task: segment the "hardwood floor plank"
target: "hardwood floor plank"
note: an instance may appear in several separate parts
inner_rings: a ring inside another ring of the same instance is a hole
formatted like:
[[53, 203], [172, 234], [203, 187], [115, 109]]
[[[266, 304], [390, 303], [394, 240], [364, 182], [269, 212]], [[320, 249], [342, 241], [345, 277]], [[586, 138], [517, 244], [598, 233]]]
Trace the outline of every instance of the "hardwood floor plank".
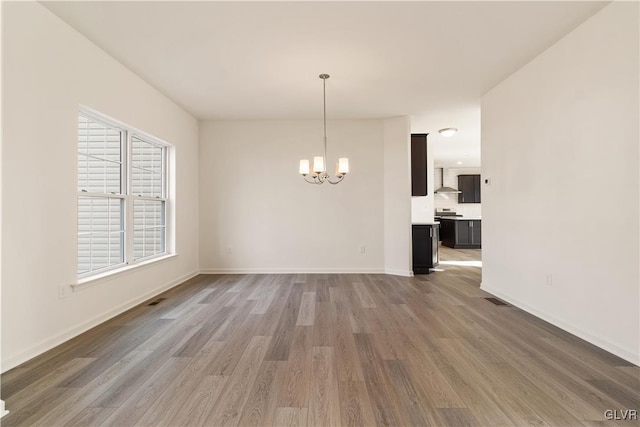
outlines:
[[198, 328], [193, 326], [203, 323], [208, 315], [208, 305], [194, 305], [191, 311], [177, 319], [174, 319], [169, 326], [161, 328], [154, 334], [145, 341], [136, 347], [136, 350], [141, 351], [164, 352], [174, 352], [181, 347], [197, 332]]
[[316, 303], [326, 303], [330, 302], [329, 287], [329, 279], [325, 279], [317, 282], [316, 287]]
[[[584, 420], [601, 418], [605, 410], [615, 404], [613, 400], [607, 399], [595, 389], [590, 389], [585, 382], [560, 369], [553, 365], [545, 362], [545, 360], [533, 357], [522, 357], [510, 347], [503, 347], [502, 351], [505, 360], [516, 370], [544, 390], [549, 396], [560, 404], [576, 418]], [[491, 337], [486, 343], [499, 349], [498, 342]], [[581, 390], [580, 395], [575, 392]]]
[[226, 292], [239, 293], [246, 290], [252, 291], [245, 296], [248, 296], [253, 290], [250, 285], [258, 279], [258, 275], [236, 275], [230, 280], [234, 282], [232, 286]]
[[496, 378], [496, 373], [500, 368], [500, 366], [490, 370], [486, 369], [485, 365], [466, 352], [468, 351], [453, 339], [441, 339], [439, 344], [444, 355], [454, 361], [455, 365], [469, 380], [480, 387], [481, 392], [487, 394], [491, 399], [510, 420], [512, 424], [521, 425], [529, 424], [551, 426], [537, 412], [527, 405], [526, 399], [514, 393], [508, 385], [506, 386]]
[[165, 390], [168, 385], [183, 371], [190, 361], [190, 358], [181, 358], [171, 357], [141, 386], [135, 397], [127, 399], [124, 403], [109, 413], [107, 418], [100, 422], [95, 422], [95, 424], [107, 425], [116, 427], [135, 424], [155, 402]]
[[290, 346], [293, 335], [295, 329], [303, 291], [302, 284], [295, 284], [291, 289], [288, 295], [286, 304], [282, 312], [267, 354], [265, 360], [277, 361], [278, 360], [288, 360]]
[[265, 360], [276, 361], [286, 361], [289, 357], [289, 353], [297, 319], [298, 309], [293, 309], [285, 308], [282, 313], [277, 326], [269, 349], [265, 358]]
[[113, 366], [126, 355], [135, 349], [142, 343], [159, 330], [169, 326], [174, 320], [162, 319], [158, 319], [139, 328], [133, 329], [129, 331], [116, 343], [114, 343], [111, 351], [101, 357], [96, 354], [97, 360], [90, 364], [84, 369], [69, 377], [59, 385], [63, 387], [80, 387], [85, 386], [101, 374]]
[[398, 287], [397, 283], [389, 281], [384, 275], [367, 275], [365, 281], [368, 285], [379, 298], [389, 304], [404, 304], [406, 300], [402, 287]]
[[66, 397], [59, 403], [37, 417], [37, 422], [32, 423], [44, 426], [62, 425], [67, 423], [87, 407], [99, 396], [120, 380], [132, 369], [136, 369], [143, 360], [149, 356], [150, 352], [132, 351], [95, 377], [92, 381], [81, 387], [65, 388], [57, 388], [57, 391], [61, 391]]
[[154, 374], [156, 370], [161, 368], [169, 358], [169, 354], [165, 352], [150, 352], [140, 363], [133, 366], [127, 372], [127, 374], [120, 377], [101, 393], [88, 405], [91, 407], [118, 407], [137, 391], [146, 380]]
[[353, 286], [347, 283], [340, 289], [344, 295], [345, 300], [340, 302], [344, 303], [344, 307], [340, 307], [340, 313], [346, 312], [348, 314], [349, 322], [351, 326], [352, 333], [369, 333], [370, 331], [365, 314], [367, 310], [362, 306], [361, 300]]
[[12, 412], [16, 412], [40, 398], [41, 394], [45, 392], [51, 388], [56, 387], [63, 381], [65, 377], [73, 375], [96, 360], [92, 358], [74, 358], [65, 364], [15, 393], [5, 400], [5, 406], [10, 407]]
[[376, 424], [365, 383], [361, 381], [340, 381], [338, 384], [340, 399], [340, 404], [341, 424], [344, 426], [352, 426], [356, 427], [367, 426], [372, 426]]
[[360, 362], [364, 376], [364, 378], [368, 383], [377, 384], [384, 384], [386, 376], [384, 362], [380, 356], [376, 351], [372, 342], [372, 338], [370, 334], [354, 334], [355, 340]]
[[282, 301], [287, 301], [290, 293], [293, 287], [293, 283], [287, 283], [284, 279], [277, 282], [280, 285], [274, 297], [275, 302], [270, 305], [266, 312], [262, 315], [262, 319], [255, 333], [256, 335], [269, 336], [275, 337], [277, 328], [279, 324], [281, 316], [285, 307]]
[[225, 426], [238, 424], [241, 415], [241, 411], [249, 396], [263, 360], [269, 345], [270, 337], [258, 336], [253, 336], [246, 349], [240, 358], [225, 388], [221, 397], [213, 407], [207, 414], [204, 420], [205, 425]]
[[261, 295], [261, 296], [251, 312], [253, 314], [265, 314], [271, 305], [276, 296], [281, 284], [276, 283], [271, 283], [268, 287]]
[[330, 288], [330, 293], [332, 316], [332, 322], [334, 326], [334, 342], [336, 366], [338, 374], [339, 381], [363, 381], [363, 376], [357, 353], [353, 336], [349, 320], [349, 314], [346, 305], [346, 297], [337, 288]]
[[640, 393], [636, 392], [634, 393], [630, 393], [622, 386], [609, 379], [603, 380], [588, 380], [586, 381], [606, 395], [620, 404], [624, 408], [640, 408]]
[[286, 373], [287, 362], [281, 361], [264, 361], [261, 366], [252, 390], [248, 399], [243, 408], [241, 417], [238, 425], [247, 427], [252, 426], [257, 427], [265, 425], [271, 425], [275, 418], [278, 394]]
[[307, 405], [309, 389], [309, 379], [311, 374], [312, 356], [312, 327], [306, 326], [296, 326], [287, 363], [285, 377], [279, 392], [278, 403], [278, 407], [304, 407]]
[[465, 408], [438, 408], [437, 410], [440, 418], [444, 420], [444, 425], [451, 426], [467, 427], [471, 427], [479, 425], [478, 421], [475, 418], [469, 410]]
[[203, 324], [199, 327], [195, 325], [191, 327], [196, 332], [191, 335], [182, 346], [179, 347], [173, 355], [175, 357], [194, 357], [217, 333], [233, 310], [231, 307], [222, 307], [217, 313], [217, 315], [203, 322]]
[[[76, 390], [71, 388], [54, 387], [50, 389], [45, 393], [41, 394], [36, 405], [28, 405], [17, 411], [10, 413], [2, 419], [1, 423], [3, 427], [40, 425], [43, 426], [53, 425], [39, 422], [46, 414], [54, 410], [62, 404], [74, 394]], [[81, 412], [79, 408], [77, 412]]]
[[353, 282], [352, 284], [363, 308], [376, 308], [376, 305], [371, 295], [367, 289], [362, 282]]
[[315, 317], [316, 292], [303, 292], [301, 304], [296, 324], [298, 326], [313, 326]]
[[332, 347], [313, 347], [312, 356], [313, 354], [310, 385], [310, 394], [308, 410], [308, 418], [307, 422], [308, 426], [336, 426], [340, 425], [340, 405], [339, 398], [338, 379], [335, 370], [334, 352]]
[[214, 290], [210, 288], [205, 288], [193, 296], [182, 303], [171, 311], [163, 315], [160, 319], [177, 319], [188, 314], [193, 310], [194, 306], [198, 305], [201, 300], [206, 298]]
[[71, 426], [76, 427], [95, 426], [102, 425], [103, 421], [107, 419], [117, 408], [95, 408], [89, 407], [82, 411], [75, 417], [64, 426], [71, 427]]
[[188, 398], [168, 424], [171, 426], [202, 426], [206, 425], [206, 416], [212, 409], [220, 397], [227, 384], [229, 377], [217, 376], [204, 376], [189, 394]]
[[[121, 345], [122, 339], [126, 339], [126, 336], [131, 337], [133, 328], [119, 325], [114, 325], [104, 328], [96, 327], [87, 332], [82, 341], [78, 340], [74, 346], [78, 356], [89, 358], [100, 358], [111, 353]], [[44, 363], [49, 370], [56, 367], [56, 358], [51, 358]], [[44, 365], [42, 363], [38, 367], [34, 367], [32, 371], [36, 371]], [[5, 386], [10, 384], [5, 384], [3, 376], [3, 394]], [[32, 362], [31, 361], [24, 365], [30, 366]], [[67, 358], [71, 353], [67, 351]]]
[[334, 333], [331, 312], [331, 306], [330, 302], [326, 302], [316, 302], [314, 326], [313, 331], [313, 345], [320, 347], [332, 347], [334, 344]]
[[307, 414], [307, 408], [300, 408], [278, 407], [276, 410], [273, 426], [282, 427], [302, 427], [306, 426]]
[[[257, 326], [256, 319], [260, 315], [249, 315], [242, 324], [225, 342], [225, 344], [211, 359], [204, 371], [207, 375], [214, 375], [227, 376], [231, 375], [245, 350], [249, 344], [253, 336], [255, 330]], [[218, 339], [217, 335], [213, 335], [212, 339]]]
[[373, 338], [373, 343], [381, 357], [385, 360], [397, 360], [406, 358], [406, 348], [403, 347], [397, 334], [399, 332], [389, 320], [388, 316], [382, 316], [375, 310], [367, 310], [365, 314], [370, 330], [375, 331]]
[[411, 353], [404, 366], [408, 367], [417, 386], [418, 390], [424, 397], [428, 401], [435, 407], [440, 408], [464, 408], [465, 404], [448, 381], [434, 361], [430, 352]]
[[[575, 359], [605, 375], [607, 379], [611, 379], [627, 389], [627, 392], [636, 393], [640, 392], [640, 375], [631, 376], [616, 367], [623, 366], [628, 366], [629, 362], [623, 361], [619, 358], [604, 351], [586, 342], [575, 337], [570, 341], [566, 341], [555, 337], [553, 338], [544, 339], [545, 342], [562, 351], [570, 355]], [[579, 351], [586, 348], [591, 351]]]
[[208, 342], [196, 356], [192, 358], [188, 364], [168, 385], [150, 407], [135, 424], [137, 426], [168, 426], [175, 415], [183, 406], [187, 405], [193, 391], [198, 385], [205, 375], [204, 372], [211, 360], [223, 347], [223, 343], [215, 342]]
[[398, 406], [394, 403], [395, 397], [390, 386], [391, 382], [388, 373], [385, 369], [384, 362], [373, 346], [371, 337], [367, 334], [355, 334], [356, 345], [363, 372], [364, 377], [371, 403], [372, 409], [377, 426], [394, 426], [400, 424], [400, 418], [398, 415]]
[[514, 424], [489, 396], [482, 386], [471, 379], [468, 375], [464, 375], [464, 370], [445, 355], [438, 352], [430, 352], [430, 356], [442, 374], [452, 386], [465, 405], [478, 421], [478, 425], [485, 426], [502, 426]]
[[398, 399], [397, 403], [400, 408], [400, 415], [405, 425], [441, 425], [440, 419], [435, 419], [435, 414], [427, 414], [425, 410], [429, 407], [425, 404], [420, 397], [415, 384], [403, 361], [397, 360], [387, 360], [385, 363], [390, 373], [393, 383], [393, 388]]

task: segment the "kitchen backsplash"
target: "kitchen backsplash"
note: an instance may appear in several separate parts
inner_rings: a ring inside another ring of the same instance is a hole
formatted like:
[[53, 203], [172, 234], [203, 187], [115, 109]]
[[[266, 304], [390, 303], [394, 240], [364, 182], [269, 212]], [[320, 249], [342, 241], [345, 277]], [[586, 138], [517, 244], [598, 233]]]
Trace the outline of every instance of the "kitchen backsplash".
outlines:
[[[454, 211], [458, 214], [469, 217], [474, 216], [481, 216], [481, 204], [471, 203], [458, 204], [458, 194], [434, 194], [434, 200], [435, 210], [440, 211], [444, 209], [449, 209]], [[481, 168], [444, 168], [444, 182], [448, 187], [458, 188], [458, 181], [457, 176], [467, 174], [480, 174]], [[441, 172], [440, 168], [435, 167], [434, 176], [435, 190], [442, 186], [440, 171]]]

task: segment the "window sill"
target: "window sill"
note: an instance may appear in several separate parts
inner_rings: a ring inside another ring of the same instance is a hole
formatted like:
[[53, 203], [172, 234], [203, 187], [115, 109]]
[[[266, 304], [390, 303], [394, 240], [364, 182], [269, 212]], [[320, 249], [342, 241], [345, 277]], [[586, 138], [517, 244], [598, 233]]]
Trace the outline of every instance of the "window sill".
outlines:
[[152, 265], [170, 260], [178, 256], [178, 254], [167, 254], [159, 257], [146, 260], [130, 265], [124, 266], [124, 267], [112, 270], [89, 277], [79, 279], [75, 284], [71, 284], [71, 288], [73, 292], [79, 291], [116, 278], [122, 276], [123, 276], [148, 267]]

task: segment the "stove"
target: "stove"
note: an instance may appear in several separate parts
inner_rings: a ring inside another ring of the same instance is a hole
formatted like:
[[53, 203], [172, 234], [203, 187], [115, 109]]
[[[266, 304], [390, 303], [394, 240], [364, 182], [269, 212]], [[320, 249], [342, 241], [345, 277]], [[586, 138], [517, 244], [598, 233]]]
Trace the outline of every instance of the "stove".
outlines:
[[434, 216], [437, 217], [443, 217], [448, 216], [457, 217], [461, 217], [464, 215], [458, 214], [454, 211], [436, 211]]

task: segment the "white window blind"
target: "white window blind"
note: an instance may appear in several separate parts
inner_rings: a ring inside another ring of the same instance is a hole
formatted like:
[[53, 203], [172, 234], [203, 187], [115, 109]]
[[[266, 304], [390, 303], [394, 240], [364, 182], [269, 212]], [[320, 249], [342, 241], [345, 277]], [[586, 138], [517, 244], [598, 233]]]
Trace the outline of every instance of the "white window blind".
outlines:
[[87, 112], [80, 112], [78, 118], [78, 276], [83, 277], [166, 253], [167, 165], [167, 146], [152, 138], [121, 125], [115, 125], [109, 120]]
[[165, 252], [165, 223], [164, 172], [165, 164], [163, 147], [158, 146], [134, 136], [130, 139], [132, 143], [131, 156], [131, 182], [132, 192], [135, 197], [133, 204], [134, 226], [134, 259], [142, 259]]
[[80, 114], [78, 121], [78, 274], [84, 274], [118, 265], [124, 263], [124, 224], [122, 172], [123, 131]]

